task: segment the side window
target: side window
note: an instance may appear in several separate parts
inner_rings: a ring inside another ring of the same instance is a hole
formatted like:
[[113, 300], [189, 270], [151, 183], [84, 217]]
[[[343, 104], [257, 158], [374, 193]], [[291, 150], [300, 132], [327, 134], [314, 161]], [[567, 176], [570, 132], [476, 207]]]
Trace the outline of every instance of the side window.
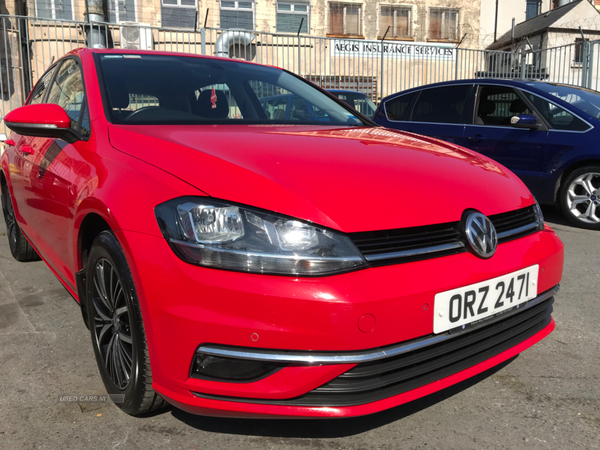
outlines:
[[286, 115], [286, 109], [289, 97], [286, 96], [282, 98], [275, 98], [271, 99], [267, 98], [261, 101], [261, 105], [266, 113], [268, 119], [273, 120], [284, 120]]
[[511, 126], [511, 117], [522, 114], [535, 115], [529, 108], [525, 102], [519, 97], [514, 89], [510, 87], [498, 86], [483, 86], [480, 88], [478, 105], [475, 123], [480, 125], [503, 126]]
[[[89, 120], [89, 115], [84, 113], [86, 109], [85, 98], [85, 94], [82, 74], [76, 59], [68, 59], [62, 64], [56, 77], [51, 87], [47, 102], [57, 104], [65, 109], [71, 120], [71, 127], [83, 134], [88, 134], [90, 129]], [[80, 118], [85, 120], [80, 126]]]
[[46, 93], [49, 84], [55, 71], [55, 67], [46, 72], [38, 82], [35, 87], [27, 104], [30, 105], [42, 103], [45, 92]]
[[389, 120], [397, 120], [395, 121], [409, 120], [408, 114], [410, 113], [409, 108], [418, 92], [413, 92], [413, 93], [402, 95], [386, 102], [384, 106]]
[[190, 100], [192, 113], [201, 117], [211, 119], [235, 119], [244, 118], [235, 97], [232, 92], [230, 87], [227, 83], [217, 84], [204, 86], [192, 92]]
[[464, 123], [462, 119], [466, 102], [471, 85], [459, 85], [436, 88], [422, 90], [415, 104], [412, 116], [412, 121], [455, 124]]
[[570, 113], [561, 107], [556, 105], [541, 97], [530, 93], [525, 93], [526, 97], [533, 103], [535, 107], [554, 129], [572, 131], [584, 131], [590, 128], [587, 124]]
[[290, 120], [307, 121], [311, 119], [309, 112], [308, 106], [308, 102], [304, 99], [300, 97], [293, 97], [291, 104], [290, 116]]

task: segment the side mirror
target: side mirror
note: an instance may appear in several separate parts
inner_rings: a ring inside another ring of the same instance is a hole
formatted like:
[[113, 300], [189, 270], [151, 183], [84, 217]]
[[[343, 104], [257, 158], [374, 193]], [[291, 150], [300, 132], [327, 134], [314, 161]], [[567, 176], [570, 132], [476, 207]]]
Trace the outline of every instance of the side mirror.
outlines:
[[533, 116], [525, 114], [522, 114], [511, 117], [511, 126], [517, 128], [537, 129], [540, 128], [540, 124], [537, 123], [537, 119]]
[[71, 129], [71, 120], [66, 111], [58, 105], [54, 104], [36, 104], [21, 107], [9, 112], [4, 118], [4, 122], [8, 128], [21, 135], [64, 139], [68, 142], [74, 142], [78, 139]]

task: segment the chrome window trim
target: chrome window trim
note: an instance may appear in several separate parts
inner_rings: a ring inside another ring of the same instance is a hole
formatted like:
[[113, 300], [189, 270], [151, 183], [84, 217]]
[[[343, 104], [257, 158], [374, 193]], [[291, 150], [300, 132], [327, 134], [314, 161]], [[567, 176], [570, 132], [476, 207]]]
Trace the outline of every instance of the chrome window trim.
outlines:
[[464, 244], [461, 242], [455, 242], [453, 243], [445, 244], [417, 249], [394, 252], [384, 253], [379, 253], [371, 255], [366, 255], [364, 256], [367, 261], [376, 261], [397, 258], [416, 256], [426, 254], [435, 253], [443, 251], [461, 248], [464, 248]]
[[503, 319], [543, 302], [556, 294], [559, 289], [559, 285], [556, 286], [540, 294], [535, 298], [528, 302], [515, 308], [467, 329], [456, 333], [446, 332], [442, 334], [415, 340], [409, 343], [394, 345], [382, 349], [351, 352], [341, 352], [336, 354], [331, 352], [302, 352], [296, 351], [284, 352], [280, 350], [246, 349], [236, 350], [232, 348], [225, 348], [212, 344], [202, 344], [195, 352], [220, 357], [279, 363], [300, 364], [326, 364], [330, 365], [341, 364], [356, 364], [380, 360], [416, 350], [463, 335], [475, 329]]

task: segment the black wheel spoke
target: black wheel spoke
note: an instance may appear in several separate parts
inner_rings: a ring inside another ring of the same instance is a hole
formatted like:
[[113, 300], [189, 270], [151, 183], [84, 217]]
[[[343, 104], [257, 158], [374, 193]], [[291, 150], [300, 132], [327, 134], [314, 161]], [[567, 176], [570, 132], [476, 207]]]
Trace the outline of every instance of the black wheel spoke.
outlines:
[[93, 294], [92, 303], [94, 310], [94, 332], [96, 344], [99, 350], [107, 373], [113, 383], [120, 389], [126, 388], [132, 375], [133, 363], [133, 339], [131, 333], [131, 326], [128, 302], [118, 273], [111, 262], [103, 258], [96, 263], [93, 275]]

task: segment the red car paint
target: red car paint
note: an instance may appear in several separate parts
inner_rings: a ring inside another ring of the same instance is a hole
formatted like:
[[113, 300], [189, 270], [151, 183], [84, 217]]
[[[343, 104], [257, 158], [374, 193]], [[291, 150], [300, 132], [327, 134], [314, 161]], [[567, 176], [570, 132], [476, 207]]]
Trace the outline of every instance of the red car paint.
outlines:
[[[60, 140], [11, 134], [15, 144], [5, 151], [0, 162], [12, 196], [19, 225], [58, 279], [77, 300], [76, 274], [82, 267], [80, 232], [90, 214], [97, 214], [109, 224], [124, 250], [137, 289], [147, 337], [155, 389], [178, 408], [201, 414], [242, 417], [259, 416], [344, 417], [374, 413], [443, 389], [509, 359], [549, 334], [555, 326], [553, 321], [531, 338], [485, 361], [430, 384], [378, 401], [349, 407], [312, 407], [271, 405], [244, 401], [224, 401], [196, 397], [193, 392], [251, 399], [288, 399], [304, 394], [352, 368], [353, 364], [287, 367], [253, 383], [216, 382], [190, 377], [190, 362], [198, 345], [206, 343], [269, 349], [343, 352], [372, 349], [430, 335], [433, 331], [433, 298], [439, 292], [471, 284], [539, 264], [539, 293], [559, 284], [563, 265], [563, 246], [551, 228], [499, 245], [495, 255], [486, 261], [466, 253], [401, 264], [374, 267], [343, 274], [310, 278], [262, 275], [204, 268], [188, 264], [176, 256], [161, 233], [153, 210], [158, 204], [182, 196], [209, 196], [292, 216], [345, 233], [421, 226], [461, 220], [462, 213], [471, 207], [488, 216], [530, 206], [535, 201], [523, 183], [507, 169], [474, 152], [436, 140], [380, 128], [347, 128], [338, 126], [232, 125], [129, 126], [112, 124], [106, 119], [92, 53], [107, 51], [82, 49], [71, 53], [81, 59], [90, 114], [91, 138], [69, 144]], [[61, 145], [61, 150], [40, 178], [42, 159], [51, 145]], [[362, 332], [358, 323], [366, 313], [376, 318], [371, 332]], [[356, 205], [368, 205], [368, 211], [357, 211]], [[23, 157], [27, 145], [33, 153]], [[23, 108], [10, 114], [26, 114]]]

